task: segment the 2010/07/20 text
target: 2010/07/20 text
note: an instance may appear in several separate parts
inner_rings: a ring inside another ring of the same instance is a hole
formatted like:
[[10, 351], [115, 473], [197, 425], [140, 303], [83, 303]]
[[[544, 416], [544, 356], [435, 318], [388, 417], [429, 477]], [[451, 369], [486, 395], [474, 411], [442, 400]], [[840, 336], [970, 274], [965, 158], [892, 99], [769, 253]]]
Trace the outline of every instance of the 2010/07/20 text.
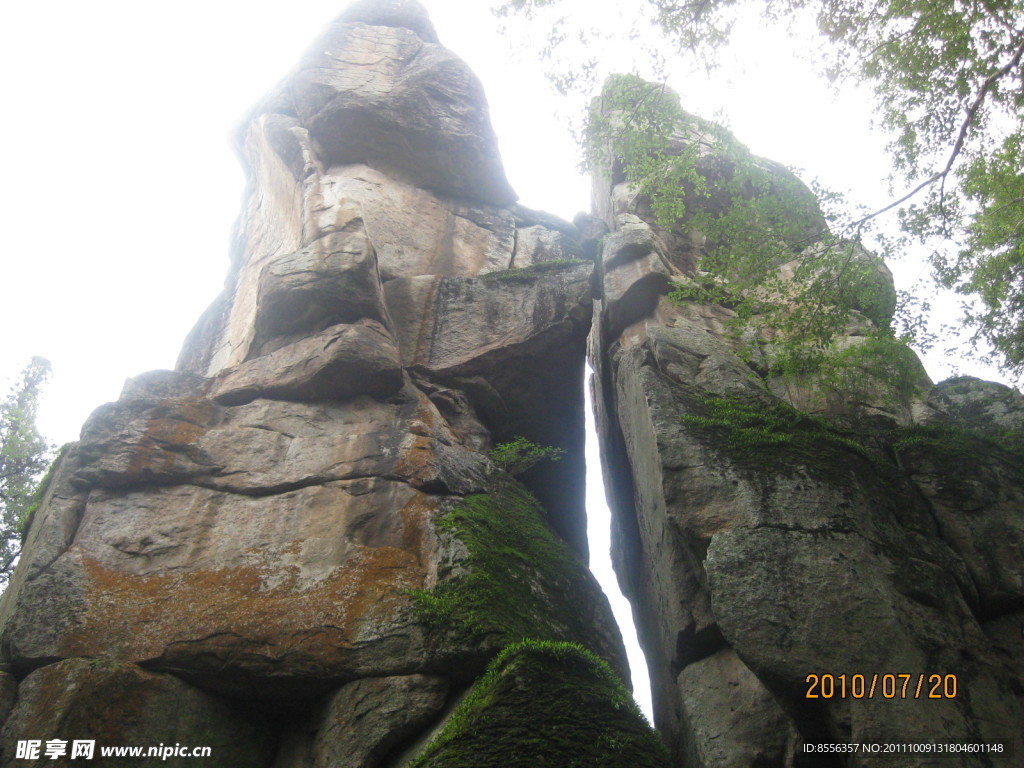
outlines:
[[874, 698], [897, 699], [955, 699], [958, 691], [957, 675], [893, 673], [855, 674], [811, 674], [805, 678], [808, 687], [804, 697], [808, 699], [830, 699], [837, 698], [870, 699]]

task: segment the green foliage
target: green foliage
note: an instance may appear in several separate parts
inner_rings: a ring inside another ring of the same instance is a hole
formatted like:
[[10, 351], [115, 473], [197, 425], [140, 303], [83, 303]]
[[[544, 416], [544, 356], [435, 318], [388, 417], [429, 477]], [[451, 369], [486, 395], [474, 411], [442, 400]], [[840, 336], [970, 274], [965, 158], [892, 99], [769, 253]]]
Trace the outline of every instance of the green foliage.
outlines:
[[854, 433], [837, 430], [822, 419], [807, 415], [783, 403], [750, 398], [709, 396], [699, 401], [698, 410], [704, 412], [680, 417], [681, 423], [719, 436], [724, 447], [739, 458], [755, 460], [759, 465], [799, 464], [806, 466], [816, 465], [829, 456], [834, 456], [837, 451], [852, 453], [870, 461], [876, 461], [876, 455], [854, 437]]
[[830, 399], [833, 408], [842, 408], [846, 402], [870, 402], [878, 406], [909, 407], [912, 399], [923, 394], [932, 384], [920, 361], [904, 340], [877, 329], [867, 335], [851, 338], [842, 349], [818, 349], [803, 347], [782, 347], [772, 351], [771, 372], [778, 377], [787, 389], [791, 386], [818, 394], [821, 398]]
[[696, 268], [691, 280], [678, 282], [669, 299], [678, 302], [720, 303], [735, 312], [732, 329], [735, 335], [752, 341], [770, 333], [776, 360], [799, 358], [804, 366], [832, 355], [832, 343], [849, 325], [852, 311], [859, 311], [889, 337], [897, 300], [888, 271], [856, 242], [830, 237], [814, 197], [789, 171], [753, 156], [727, 131], [683, 112], [674, 94], [634, 76], [611, 77], [588, 121], [586, 150], [590, 169], [608, 175], [620, 174], [640, 196], [640, 207], [648, 200], [657, 226], [685, 237], [696, 231], [704, 238]]
[[36, 513], [52, 482], [55, 473], [62, 459], [72, 443], [67, 443], [59, 448], [38, 484], [32, 496], [31, 502], [18, 523], [17, 532], [21, 543], [23, 543], [30, 529]]
[[933, 255], [933, 263], [942, 282], [962, 294], [979, 296], [981, 308], [969, 312], [967, 319], [977, 338], [986, 342], [1004, 359], [1010, 371], [1024, 372], [1024, 135], [1018, 133], [1005, 138], [1002, 146], [988, 154], [975, 156], [966, 163], [960, 173], [961, 193], [969, 202], [964, 207], [970, 210], [966, 236], [955, 257], [940, 250]]
[[[786, 19], [794, 29], [812, 18], [828, 44], [818, 52], [821, 71], [839, 86], [849, 81], [869, 86], [875, 93], [876, 124], [889, 135], [894, 172], [892, 182], [908, 191], [878, 211], [847, 215], [846, 232], [856, 239], [870, 220], [890, 210], [898, 210], [905, 236], [934, 245], [934, 273], [940, 282], [981, 302], [962, 319], [975, 332], [975, 341], [991, 343], [997, 359], [1011, 375], [1024, 375], [1024, 143], [1024, 0], [773, 0], [763, 3], [711, 0], [676, 2], [649, 0], [634, 5], [633, 16], [662, 31], [665, 42], [649, 44], [654, 62], [669, 47], [712, 68], [738, 17], [760, 12], [769, 25]], [[688, 215], [676, 190], [701, 191], [686, 156], [669, 152], [655, 139], [624, 135], [633, 148], [622, 156], [663, 221]], [[575, 40], [566, 18], [551, 20], [561, 0], [505, 0], [499, 12], [541, 16], [561, 32], [548, 42], [548, 54], [562, 40]], [[558, 74], [558, 82], [590, 83], [598, 60], [593, 54], [578, 65], [579, 77]], [[638, 130], [657, 134], [664, 119], [654, 116], [635, 121]], [[592, 51], [611, 43], [592, 39], [585, 27], [577, 33]], [[671, 189], [656, 192], [659, 183]]]
[[666, 748], [643, 717], [629, 693], [606, 662], [576, 643], [527, 640], [509, 645], [491, 662], [486, 672], [428, 747], [410, 764], [410, 768], [499, 768], [543, 765], [570, 768], [666, 767], [670, 764]]
[[486, 273], [480, 277], [486, 282], [521, 283], [532, 283], [546, 274], [564, 271], [583, 264], [590, 264], [590, 262], [582, 259], [560, 259], [538, 262], [525, 267]]
[[50, 374], [50, 364], [42, 358], [33, 358], [0, 405], [0, 583], [6, 582], [20, 551], [20, 532], [37, 498], [38, 479], [49, 463], [51, 448], [38, 432], [35, 422], [40, 390]]
[[521, 436], [517, 436], [510, 442], [499, 444], [488, 452], [488, 456], [496, 466], [514, 476], [520, 475], [542, 461], [557, 461], [564, 457], [565, 450], [557, 447], [539, 445]]
[[899, 430], [892, 435], [892, 445], [898, 454], [922, 451], [946, 461], [953, 461], [961, 466], [975, 461], [985, 446], [991, 446], [1015, 458], [1017, 462], [1024, 461], [1024, 434], [1012, 431], [995, 432], [948, 423], [918, 424]]
[[448, 649], [503, 649], [433, 742], [410, 765], [476, 768], [515, 765], [599, 766], [668, 766], [665, 749], [610, 666], [577, 642], [593, 642], [592, 612], [582, 609], [596, 589], [585, 566], [547, 526], [539, 503], [515, 481], [500, 475], [493, 478], [489, 493], [467, 496], [437, 520], [438, 531], [461, 542], [467, 556], [440, 573], [437, 587], [411, 592], [415, 612], [426, 629], [428, 640]]
[[823, 367], [822, 385], [834, 391], [841, 392], [860, 400], [871, 400], [871, 390], [881, 385], [894, 390], [904, 404], [908, 404], [911, 398], [924, 392], [931, 384], [918, 358], [904, 341], [883, 333], [876, 333], [862, 338], [857, 342], [834, 354], [828, 364]]
[[708, 240], [706, 259], [736, 258], [731, 252], [741, 252], [759, 274], [767, 265], [791, 258], [793, 248], [810, 244], [824, 233], [824, 223], [815, 199], [796, 177], [775, 164], [754, 157], [727, 129], [683, 111], [677, 95], [661, 84], [648, 82], [633, 75], [614, 75], [609, 77], [588, 115], [584, 131], [584, 157], [587, 170], [608, 175], [620, 174], [650, 204], [658, 224], [666, 230], [685, 228], [700, 231]]
[[527, 637], [555, 640], [588, 638], [593, 629], [581, 618], [577, 600], [590, 589], [584, 566], [543, 521], [543, 511], [536, 499], [514, 481], [495, 477], [491, 493], [469, 495], [437, 521], [438, 529], [463, 543], [469, 554], [460, 565], [467, 572], [445, 578], [433, 589], [412, 591], [414, 606], [421, 621], [438, 637], [449, 643], [475, 645], [490, 637], [505, 643]]
[[721, 452], [739, 467], [746, 467], [763, 476], [766, 471], [787, 475], [799, 470], [834, 484], [847, 482], [856, 475], [861, 482], [877, 484], [883, 493], [906, 485], [906, 472], [923, 470], [938, 474], [952, 493], [961, 487], [966, 498], [977, 492], [970, 487], [978, 479], [962, 470], [983, 456], [1001, 461], [1018, 474], [1024, 458], [1024, 433], [981, 428], [955, 422], [919, 424], [906, 427], [866, 426], [856, 429], [839, 429], [821, 418], [810, 416], [782, 403], [738, 396], [725, 397], [705, 396], [694, 401], [692, 414], [680, 417], [682, 424], [699, 432], [708, 446]]

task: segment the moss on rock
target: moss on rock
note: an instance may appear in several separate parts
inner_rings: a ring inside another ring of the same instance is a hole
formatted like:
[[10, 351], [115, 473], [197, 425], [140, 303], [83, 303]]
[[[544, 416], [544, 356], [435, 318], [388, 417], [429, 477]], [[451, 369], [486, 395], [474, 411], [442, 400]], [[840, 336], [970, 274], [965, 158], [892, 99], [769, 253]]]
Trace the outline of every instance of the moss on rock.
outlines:
[[566, 271], [584, 264], [592, 263], [586, 260], [574, 259], [562, 259], [538, 262], [525, 267], [487, 273], [481, 276], [482, 281], [489, 283], [499, 282], [526, 283], [531, 283], [547, 274]]
[[[855, 475], [864, 483], [878, 485], [890, 495], [906, 491], [908, 477], [926, 469], [944, 476], [944, 486], [970, 485], [970, 475], [962, 469], [983, 456], [1015, 471], [1024, 457], [1024, 440], [1019, 432], [986, 431], [950, 422], [911, 425], [907, 427], [840, 429], [819, 417], [808, 415], [780, 401], [772, 402], [748, 396], [704, 396], [687, 401], [692, 413], [679, 417], [684, 426], [695, 429], [703, 442], [738, 466], [761, 474], [805, 472], [810, 476], [846, 485]], [[959, 493], [971, 494], [969, 487]]]
[[555, 766], [559, 768], [666, 767], [670, 765], [666, 748], [641, 714], [631, 696], [608, 665], [578, 644], [529, 640], [510, 645], [496, 658], [438, 735], [411, 764], [409, 768], [475, 768], [527, 766]]
[[783, 403], [738, 396], [706, 396], [695, 405], [698, 413], [681, 416], [682, 424], [694, 427], [712, 438], [714, 444], [725, 449], [742, 463], [752, 463], [759, 467], [777, 470], [787, 466], [799, 465], [813, 469], [825, 460], [838, 458], [838, 454], [854, 454], [870, 461], [876, 461], [878, 457], [848, 431], [838, 430], [819, 418], [811, 416]]
[[500, 646], [525, 638], [578, 641], [592, 644], [595, 636], [592, 601], [601, 597], [584, 564], [544, 521], [544, 511], [535, 498], [509, 477], [494, 477], [490, 492], [468, 496], [437, 520], [439, 530], [463, 543], [469, 554], [446, 573], [442, 573], [440, 584], [429, 590], [415, 590], [411, 593], [417, 613], [440, 646], [475, 646], [489, 640]]
[[60, 447], [36, 488], [31, 502], [25, 510], [17, 525], [17, 530], [22, 544], [24, 544], [37, 511], [51, 484], [61, 462], [74, 443], [66, 443]]

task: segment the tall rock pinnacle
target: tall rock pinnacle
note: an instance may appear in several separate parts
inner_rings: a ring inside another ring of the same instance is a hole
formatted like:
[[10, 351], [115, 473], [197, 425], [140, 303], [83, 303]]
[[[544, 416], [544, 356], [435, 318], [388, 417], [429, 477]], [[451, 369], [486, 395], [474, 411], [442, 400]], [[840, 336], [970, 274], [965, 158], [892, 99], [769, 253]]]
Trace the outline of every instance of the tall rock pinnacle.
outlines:
[[[177, 744], [212, 748], [214, 766], [345, 766], [440, 765], [465, 747], [459, 726], [482, 717], [490, 748], [507, 751], [522, 729], [541, 735], [558, 724], [527, 702], [543, 699], [577, 719], [572, 731], [536, 743], [553, 760], [625, 749], [634, 765], [663, 765], [663, 748], [635, 710], [623, 707], [624, 651], [605, 599], [585, 565], [582, 371], [591, 312], [590, 273], [571, 224], [519, 207], [503, 173], [481, 86], [465, 64], [440, 45], [424, 9], [416, 2], [356, 2], [335, 21], [287, 79], [255, 109], [239, 135], [249, 183], [226, 288], [185, 344], [177, 370], [147, 373], [128, 382], [119, 401], [98, 408], [56, 466], [28, 529], [21, 562], [0, 605], [4, 691], [18, 690], [0, 741], [0, 766], [24, 765], [17, 743], [93, 740], [98, 746]], [[519, 438], [562, 449], [567, 457], [514, 478], [487, 457], [492, 448]], [[444, 724], [494, 659], [486, 700], [496, 700], [510, 719], [493, 724], [467, 700], [458, 718]]]
[[[888, 269], [858, 245], [829, 238], [812, 193], [781, 165], [747, 157], [760, 182], [730, 199], [726, 185], [738, 164], [717, 132], [684, 113], [667, 151], [680, 154], [696, 144], [697, 169], [707, 181], [707, 195], [687, 194], [685, 219], [669, 229], [658, 224], [650, 200], [613, 174], [594, 178], [594, 207], [607, 228], [597, 266], [601, 287], [591, 340], [602, 453], [616, 532], [612, 558], [635, 614], [651, 672], [655, 719], [680, 766], [699, 766], [1014, 766], [1024, 753], [1024, 472], [1024, 398], [1007, 388], [972, 380], [932, 385], [911, 349], [871, 332], [891, 319], [896, 296]], [[864, 290], [836, 343], [836, 367], [794, 377], [769, 366], [774, 328], [758, 338], [734, 332], [735, 306], [667, 295], [675, 288], [713, 279], [702, 268], [710, 240], [688, 222], [741, 207], [754, 194], [768, 196], [772, 209], [788, 212], [777, 267], [783, 279], [820, 248], [840, 249], [845, 262], [863, 266]], [[956, 754], [937, 757], [927, 746], [935, 741], [952, 744]], [[668, 99], [662, 86], [647, 85], [647, 91]]]
[[441, 46], [423, 7], [412, 0], [405, 2], [360, 2], [350, 7], [304, 57], [289, 84], [289, 94], [295, 114], [318, 146], [321, 161], [328, 166], [363, 162], [413, 184], [456, 197], [497, 205], [511, 204], [517, 197], [505, 179], [481, 84], [463, 61]]

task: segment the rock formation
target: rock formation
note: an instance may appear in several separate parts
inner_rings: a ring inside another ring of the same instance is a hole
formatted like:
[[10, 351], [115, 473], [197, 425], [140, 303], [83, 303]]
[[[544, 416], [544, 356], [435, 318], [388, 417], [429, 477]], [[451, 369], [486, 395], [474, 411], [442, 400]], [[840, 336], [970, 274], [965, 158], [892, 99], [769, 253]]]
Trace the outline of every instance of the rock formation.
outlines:
[[[594, 183], [594, 206], [606, 230], [597, 264], [601, 289], [590, 343], [605, 475], [615, 528], [613, 551], [617, 573], [632, 606], [651, 672], [656, 721], [680, 766], [893, 765], [891, 756], [802, 754], [802, 743], [1001, 742], [1021, 760], [1024, 729], [1024, 472], [1022, 468], [1024, 397], [1001, 386], [963, 378], [932, 387], [910, 349], [896, 348], [896, 361], [872, 356], [869, 329], [891, 317], [895, 301], [891, 275], [879, 261], [837, 347], [865, 351], [848, 389], [812, 378], [786, 382], [746, 351], [750, 342], [728, 328], [735, 314], [728, 306], [667, 298], [671, 288], [700, 278], [702, 234], [683, 225], [669, 231], [657, 226], [648, 201], [619, 175], [605, 175]], [[710, 194], [687, 198], [687, 208], [723, 206], [714, 185], [733, 171], [721, 141], [687, 121], [673, 136], [675, 151], [699, 144], [698, 169], [709, 181]], [[812, 194], [779, 165], [755, 159], [769, 181], [760, 191], [793, 211], [790, 232], [824, 230]], [[816, 248], [799, 237], [779, 266], [783, 274]], [[958, 755], [953, 762], [963, 766], [1010, 765], [1004, 755]], [[947, 765], [949, 758], [907, 753], [897, 758], [900, 766]], [[872, 256], [855, 248], [849, 257], [870, 264]]]
[[[594, 765], [617, 756], [634, 765], [664, 765], [663, 749], [618, 680], [626, 671], [621, 639], [600, 589], [587, 569], [583, 489], [583, 367], [591, 314], [590, 277], [574, 225], [518, 206], [501, 166], [480, 83], [463, 62], [441, 46], [424, 10], [413, 0], [361, 1], [347, 8], [287, 79], [254, 110], [238, 137], [250, 181], [226, 287], [187, 340], [177, 368], [129, 380], [119, 401], [98, 408], [57, 464], [27, 533], [22, 560], [0, 606], [4, 698], [9, 708], [0, 765], [54, 764], [44, 752], [35, 761], [17, 758], [17, 741], [95, 740], [97, 746], [210, 746], [213, 766], [371, 766], [468, 764], [461, 730], [482, 716], [474, 685], [503, 649], [487, 695], [509, 715], [508, 724], [486, 723], [492, 747], [560, 765], [589, 754]], [[565, 450], [564, 460], [524, 472], [522, 485], [488, 459], [488, 451], [517, 437]], [[543, 694], [550, 711], [577, 712], [558, 745], [522, 736], [549, 727], [526, 703]], [[416, 758], [435, 731], [443, 735], [443, 758]]]
[[[1024, 756], [1024, 509], [1020, 446], [1024, 401], [1012, 390], [964, 378], [933, 387], [912, 364], [907, 382], [868, 370], [856, 390], [823, 390], [821, 381], [786, 382], [740, 356], [726, 306], [668, 300], [671, 287], [699, 277], [703, 243], [698, 232], [656, 227], [647, 202], [618, 177], [595, 179], [595, 213], [571, 223], [519, 206], [504, 175], [479, 81], [444, 47], [416, 0], [358, 0], [334, 22], [290, 76], [255, 109], [238, 134], [249, 183], [225, 289], [190, 334], [176, 368], [130, 379], [118, 401], [98, 408], [56, 463], [27, 531], [21, 562], [0, 604], [0, 766], [72, 764], [71, 755], [18, 757], [17, 742], [94, 740], [97, 746], [210, 747], [209, 766], [608, 766], [872, 766], [873, 756], [803, 755], [803, 742], [1001, 741]], [[657, 720], [671, 757], [628, 699], [622, 643], [601, 591], [585, 566], [582, 379], [588, 336], [619, 576], [632, 602], [652, 675]], [[842, 344], [854, 346], [892, 310], [891, 275], [867, 253], [851, 251], [877, 278], [852, 317]], [[854, 695], [851, 675], [940, 675], [939, 699]], [[512, 476], [490, 458], [492, 449], [520, 437], [565, 451], [565, 458]], [[763, 161], [764, 170], [794, 195], [794, 228], [806, 235], [824, 225], [813, 197], [783, 168]], [[708, 176], [729, 174], [710, 139], [700, 160]], [[848, 693], [826, 696], [822, 675], [847, 675]], [[963, 756], [959, 766], [1001, 765], [988, 756]], [[800, 264], [798, 237], [780, 271]], [[908, 755], [900, 766], [931, 766], [932, 758]], [[771, 422], [771, 442], [750, 436]]]

